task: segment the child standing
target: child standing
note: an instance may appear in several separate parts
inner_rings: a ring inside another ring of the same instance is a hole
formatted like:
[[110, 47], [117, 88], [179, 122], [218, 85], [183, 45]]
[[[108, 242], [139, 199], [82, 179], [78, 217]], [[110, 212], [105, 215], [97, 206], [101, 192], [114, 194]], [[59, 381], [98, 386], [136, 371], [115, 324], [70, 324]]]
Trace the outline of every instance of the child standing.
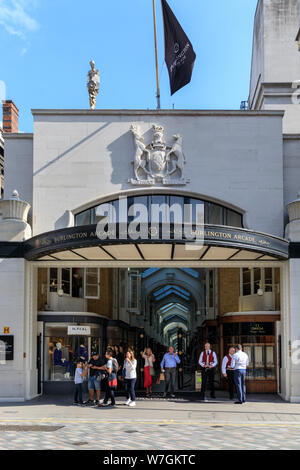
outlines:
[[83, 372], [83, 363], [81, 362], [77, 362], [77, 367], [76, 367], [74, 380], [75, 384], [74, 401], [73, 405], [83, 404], [82, 393], [82, 388], [83, 378], [86, 374], [87, 370], [87, 367]]

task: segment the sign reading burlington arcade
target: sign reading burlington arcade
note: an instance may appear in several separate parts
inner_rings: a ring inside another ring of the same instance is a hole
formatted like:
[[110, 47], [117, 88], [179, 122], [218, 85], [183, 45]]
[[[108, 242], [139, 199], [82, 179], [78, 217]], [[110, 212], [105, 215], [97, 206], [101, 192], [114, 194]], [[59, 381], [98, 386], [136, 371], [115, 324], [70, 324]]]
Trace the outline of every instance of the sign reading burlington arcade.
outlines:
[[45, 233], [28, 240], [25, 243], [25, 258], [29, 260], [36, 260], [51, 254], [55, 256], [55, 252], [96, 246], [100, 246], [104, 247], [108, 245], [155, 243], [175, 243], [183, 244], [195, 242], [204, 246], [214, 246], [232, 248], [254, 251], [259, 253], [276, 257], [280, 259], [288, 259], [288, 241], [280, 238], [265, 234], [244, 229], [221, 226], [204, 225], [202, 229], [196, 229], [192, 226], [182, 228], [172, 224], [168, 227], [168, 237], [165, 237], [165, 229], [164, 224], [155, 224], [147, 225], [147, 230], [140, 231], [138, 239], [136, 230], [131, 233], [130, 228], [130, 224], [124, 223], [116, 223], [113, 230], [99, 232], [96, 225], [79, 226]]

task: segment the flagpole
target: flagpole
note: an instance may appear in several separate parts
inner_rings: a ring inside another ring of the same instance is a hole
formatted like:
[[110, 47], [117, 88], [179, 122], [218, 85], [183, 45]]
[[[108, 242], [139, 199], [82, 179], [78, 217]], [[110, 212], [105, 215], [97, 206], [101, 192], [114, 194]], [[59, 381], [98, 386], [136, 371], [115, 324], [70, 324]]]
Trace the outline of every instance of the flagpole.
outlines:
[[155, 54], [156, 72], [156, 76], [157, 92], [157, 96], [156, 94], [157, 100], [157, 109], [159, 109], [161, 108], [160, 103], [160, 89], [159, 80], [158, 61], [158, 55], [157, 40], [157, 36], [156, 17], [156, 9], [155, 0], [153, 0], [153, 12], [154, 30], [154, 34], [155, 50]]

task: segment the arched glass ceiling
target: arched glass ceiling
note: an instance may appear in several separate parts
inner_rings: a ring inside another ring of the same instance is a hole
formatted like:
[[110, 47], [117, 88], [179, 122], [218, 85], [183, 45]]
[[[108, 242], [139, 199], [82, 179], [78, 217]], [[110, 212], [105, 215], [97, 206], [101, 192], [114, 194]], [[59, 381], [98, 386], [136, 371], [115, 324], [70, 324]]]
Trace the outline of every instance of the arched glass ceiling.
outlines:
[[[145, 279], [163, 268], [148, 268], [141, 273], [141, 277], [144, 279]], [[179, 269], [182, 271], [183, 271], [189, 275], [197, 279], [199, 276], [200, 275], [198, 271], [194, 269], [190, 268], [177, 268]]]
[[169, 317], [164, 318], [164, 323], [169, 323], [171, 319], [172, 320], [177, 321], [173, 319], [177, 319], [184, 322], [185, 323], [187, 322], [187, 318], [177, 313], [174, 313], [174, 314], [167, 316]]
[[175, 293], [183, 298], [188, 301], [190, 298], [190, 293], [186, 290], [176, 285], [170, 284], [169, 284], [161, 288], [160, 288], [153, 293], [154, 296], [156, 300], [159, 300], [171, 294], [171, 293]]
[[150, 268], [146, 269], [146, 270], [142, 272], [141, 277], [145, 279], [146, 278], [153, 274], [161, 269], [162, 268]]
[[191, 268], [180, 268], [181, 270], [185, 272], [191, 276], [195, 278], [199, 278], [199, 272]]
[[189, 309], [183, 305], [178, 303], [172, 302], [171, 302], [166, 305], [165, 305], [159, 309], [160, 312], [165, 313], [171, 308], [177, 307], [178, 308], [184, 312], [187, 313], [189, 312]]

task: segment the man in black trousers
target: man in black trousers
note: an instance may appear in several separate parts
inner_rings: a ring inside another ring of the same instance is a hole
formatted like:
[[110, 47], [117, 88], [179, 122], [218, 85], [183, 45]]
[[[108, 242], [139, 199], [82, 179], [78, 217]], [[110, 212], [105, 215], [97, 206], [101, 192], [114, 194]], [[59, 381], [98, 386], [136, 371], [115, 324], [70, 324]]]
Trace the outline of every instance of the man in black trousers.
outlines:
[[230, 399], [234, 399], [234, 369], [232, 366], [232, 358], [235, 353], [235, 349], [236, 348], [233, 347], [229, 348], [228, 354], [224, 356], [222, 363], [222, 374], [224, 378], [227, 378], [229, 389], [229, 395]]
[[202, 383], [200, 399], [205, 400], [205, 394], [207, 383], [209, 383], [211, 392], [211, 398], [215, 398], [214, 378], [215, 372], [215, 368], [218, 362], [215, 352], [211, 350], [211, 346], [210, 343], [206, 343], [204, 347], [205, 349], [201, 353], [199, 359], [199, 364], [201, 367]]

